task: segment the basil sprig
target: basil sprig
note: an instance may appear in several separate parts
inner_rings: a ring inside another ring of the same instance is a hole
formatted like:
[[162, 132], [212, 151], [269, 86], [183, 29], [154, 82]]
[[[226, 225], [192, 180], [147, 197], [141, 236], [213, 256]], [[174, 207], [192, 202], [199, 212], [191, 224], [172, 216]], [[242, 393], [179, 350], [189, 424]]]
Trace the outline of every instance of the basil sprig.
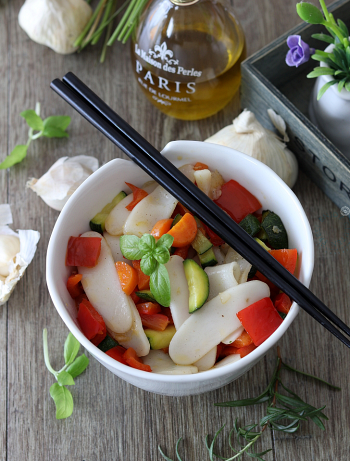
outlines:
[[5, 169], [9, 168], [17, 163], [19, 163], [26, 157], [29, 146], [31, 142], [43, 136], [50, 138], [66, 138], [69, 136], [66, 130], [72, 119], [68, 116], [51, 116], [43, 120], [40, 116], [40, 105], [37, 101], [35, 110], [28, 110], [24, 111], [20, 114], [26, 121], [29, 127], [27, 144], [17, 145], [7, 157], [0, 164], [0, 169]]
[[80, 348], [80, 344], [73, 335], [69, 333], [64, 346], [64, 355], [65, 365], [61, 370], [57, 371], [53, 369], [50, 363], [48, 350], [47, 331], [45, 328], [43, 331], [43, 344], [45, 365], [50, 372], [55, 376], [57, 383], [54, 383], [50, 388], [50, 394], [56, 405], [56, 419], [62, 419], [67, 418], [72, 414], [74, 405], [72, 394], [65, 386], [75, 384], [74, 379], [85, 370], [89, 363], [89, 359], [83, 354], [76, 358]]
[[170, 254], [169, 250], [173, 244], [174, 238], [168, 234], [164, 234], [158, 241], [150, 234], [145, 234], [140, 238], [134, 235], [123, 235], [120, 239], [120, 246], [123, 256], [130, 260], [140, 260], [140, 268], [143, 273], [150, 276], [150, 289], [157, 302], [163, 306], [169, 307], [170, 303], [170, 281], [168, 273], [164, 265], [170, 260]]

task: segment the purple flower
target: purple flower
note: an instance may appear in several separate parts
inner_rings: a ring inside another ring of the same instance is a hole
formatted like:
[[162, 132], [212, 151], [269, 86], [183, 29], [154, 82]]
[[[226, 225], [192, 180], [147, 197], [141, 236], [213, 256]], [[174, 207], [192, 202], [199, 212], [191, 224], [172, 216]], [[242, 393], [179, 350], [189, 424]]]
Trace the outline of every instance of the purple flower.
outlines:
[[291, 67], [293, 66], [297, 67], [301, 64], [305, 63], [310, 59], [310, 55], [316, 51], [314, 49], [310, 49], [309, 45], [304, 42], [299, 35], [290, 35], [287, 40], [287, 44], [290, 49], [287, 54], [286, 59], [286, 64]]

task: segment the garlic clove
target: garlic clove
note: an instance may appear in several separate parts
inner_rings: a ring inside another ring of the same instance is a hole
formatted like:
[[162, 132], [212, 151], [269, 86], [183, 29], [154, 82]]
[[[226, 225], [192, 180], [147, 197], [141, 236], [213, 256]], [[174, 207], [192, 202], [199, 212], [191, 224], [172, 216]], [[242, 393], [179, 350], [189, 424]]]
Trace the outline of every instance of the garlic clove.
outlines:
[[17, 283], [23, 275], [27, 267], [33, 259], [40, 236], [39, 232], [31, 230], [20, 230], [16, 233], [6, 225], [12, 223], [12, 216], [10, 207], [7, 203], [0, 206], [0, 305], [4, 304], [9, 298]]
[[34, 191], [43, 199], [46, 204], [56, 210], [61, 211], [63, 207], [73, 193], [92, 173], [98, 169], [98, 160], [94, 157], [81, 155], [74, 157], [63, 157], [56, 161], [54, 165], [39, 179], [33, 178], [27, 182], [27, 186]]
[[[294, 155], [279, 138], [276, 134], [264, 128], [257, 120], [254, 114], [248, 110], [244, 110], [233, 122], [232, 124], [224, 128], [206, 140], [208, 142], [233, 148], [260, 161], [268, 166], [285, 181], [289, 187], [293, 187], [296, 181], [298, 172], [298, 165]], [[284, 120], [271, 110], [270, 115], [273, 119], [275, 124], [283, 135], [286, 136]]]
[[88, 3], [84, 0], [26, 0], [19, 13], [18, 20], [21, 27], [33, 41], [47, 46], [51, 48], [56, 52], [62, 54], [69, 54], [75, 52], [78, 47], [74, 47], [74, 43], [85, 27], [92, 15], [92, 9]]

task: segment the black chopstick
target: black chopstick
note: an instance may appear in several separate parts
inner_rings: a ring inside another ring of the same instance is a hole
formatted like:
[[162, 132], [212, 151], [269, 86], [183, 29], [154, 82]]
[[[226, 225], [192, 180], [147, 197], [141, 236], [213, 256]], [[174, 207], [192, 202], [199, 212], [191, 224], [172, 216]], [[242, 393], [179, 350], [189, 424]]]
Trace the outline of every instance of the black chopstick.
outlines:
[[320, 313], [321, 311], [346, 333], [350, 335], [350, 329], [314, 295], [261, 247], [190, 181], [152, 146], [115, 113], [75, 76], [71, 73], [66, 75], [64, 79], [66, 84], [57, 79], [51, 84], [52, 88], [97, 128], [124, 151], [127, 155], [156, 180], [167, 190], [211, 227], [214, 231], [251, 263], [255, 265], [262, 273], [285, 292], [311, 315], [350, 348], [350, 341], [346, 338], [325, 318]]

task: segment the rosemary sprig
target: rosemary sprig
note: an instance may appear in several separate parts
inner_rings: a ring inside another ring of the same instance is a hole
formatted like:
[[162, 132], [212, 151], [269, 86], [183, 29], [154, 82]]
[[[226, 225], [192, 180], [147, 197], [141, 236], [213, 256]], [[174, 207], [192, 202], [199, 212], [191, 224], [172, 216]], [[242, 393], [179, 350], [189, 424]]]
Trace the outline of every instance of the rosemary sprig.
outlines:
[[[262, 457], [273, 449], [269, 449], [259, 453], [254, 450], [254, 446], [263, 434], [267, 428], [286, 433], [293, 433], [298, 430], [302, 421], [312, 420], [320, 429], [325, 430], [322, 420], [328, 420], [327, 416], [323, 413], [325, 406], [317, 408], [305, 402], [295, 393], [286, 387], [282, 382], [280, 377], [282, 370], [288, 370], [308, 377], [327, 385], [336, 390], [340, 390], [340, 388], [329, 383], [322, 379], [296, 369], [284, 363], [281, 358], [279, 346], [278, 346], [276, 365], [271, 379], [267, 387], [262, 394], [258, 395], [257, 397], [215, 404], [215, 406], [226, 407], [245, 407], [260, 404], [267, 402], [266, 415], [257, 423], [244, 426], [239, 426], [238, 419], [235, 420], [234, 427], [230, 430], [228, 442], [230, 447], [235, 454], [230, 458], [224, 457], [214, 452], [215, 444], [220, 434], [224, 429], [225, 424], [216, 432], [211, 443], [208, 435], [205, 439], [205, 444], [208, 451], [210, 461], [212, 461], [216, 458], [226, 461], [231, 461], [240, 459], [244, 453], [250, 457], [263, 461]], [[176, 445], [176, 456], [178, 461], [182, 461], [179, 452], [180, 437]], [[165, 455], [158, 445], [159, 452], [166, 461], [172, 461], [169, 457]], [[235, 434], [237, 448], [234, 447], [233, 438]], [[279, 387], [286, 392], [283, 395], [279, 391]]]

